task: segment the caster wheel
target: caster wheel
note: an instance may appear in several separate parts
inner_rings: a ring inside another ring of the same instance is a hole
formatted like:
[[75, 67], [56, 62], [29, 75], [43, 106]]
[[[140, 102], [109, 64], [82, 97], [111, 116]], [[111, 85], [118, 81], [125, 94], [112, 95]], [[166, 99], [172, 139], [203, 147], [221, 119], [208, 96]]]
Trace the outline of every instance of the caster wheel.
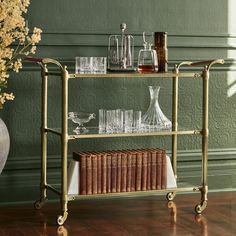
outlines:
[[175, 193], [171, 192], [169, 192], [168, 194], [167, 192], [166, 199], [169, 201], [173, 201], [175, 196]]
[[66, 220], [68, 215], [68, 212], [64, 212], [63, 215], [59, 215], [57, 219], [57, 224], [60, 226], [62, 226]]
[[57, 221], [57, 223], [60, 227], [61, 226], [63, 225], [65, 220], [64, 220], [62, 216], [58, 216]]
[[34, 203], [34, 209], [39, 210], [41, 209], [44, 204], [44, 201], [38, 200]]
[[200, 204], [199, 204], [195, 206], [195, 211], [197, 214], [201, 214], [202, 212], [202, 208]]

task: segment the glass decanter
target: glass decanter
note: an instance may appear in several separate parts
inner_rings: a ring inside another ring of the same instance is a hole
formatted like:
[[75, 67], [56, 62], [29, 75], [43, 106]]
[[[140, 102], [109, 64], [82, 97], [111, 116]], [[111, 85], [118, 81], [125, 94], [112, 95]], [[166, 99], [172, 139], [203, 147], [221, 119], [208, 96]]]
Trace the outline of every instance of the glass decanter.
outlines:
[[164, 115], [160, 107], [158, 99], [159, 95], [160, 87], [158, 86], [148, 86], [150, 95], [150, 102], [149, 107], [145, 114], [142, 117], [142, 129], [145, 131], [152, 131], [167, 130], [171, 129], [172, 125], [171, 121]]
[[157, 72], [158, 70], [158, 60], [156, 50], [152, 49], [153, 41], [153, 33], [150, 37], [150, 39], [148, 43], [146, 40], [145, 32], [143, 32], [143, 44], [144, 48], [139, 51], [138, 60], [138, 71], [141, 73], [150, 73]]

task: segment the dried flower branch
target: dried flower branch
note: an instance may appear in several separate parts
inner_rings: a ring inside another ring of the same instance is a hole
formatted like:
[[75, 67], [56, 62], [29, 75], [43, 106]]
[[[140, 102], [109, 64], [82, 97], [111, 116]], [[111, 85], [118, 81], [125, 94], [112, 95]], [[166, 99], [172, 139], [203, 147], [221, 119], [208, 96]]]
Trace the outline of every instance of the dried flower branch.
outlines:
[[2, 91], [1, 87], [6, 89], [7, 85], [7, 81], [9, 78], [9, 71], [19, 72], [20, 69], [22, 69], [22, 59], [27, 56], [31, 54], [35, 54], [36, 50], [36, 45], [41, 39], [41, 34], [42, 30], [36, 27], [33, 29], [33, 33], [29, 36], [29, 30], [27, 26], [23, 15], [26, 13], [30, 3], [30, 0], [0, 0], [0, 108], [3, 108], [3, 104], [8, 100], [13, 100], [14, 98], [13, 93], [7, 93]]

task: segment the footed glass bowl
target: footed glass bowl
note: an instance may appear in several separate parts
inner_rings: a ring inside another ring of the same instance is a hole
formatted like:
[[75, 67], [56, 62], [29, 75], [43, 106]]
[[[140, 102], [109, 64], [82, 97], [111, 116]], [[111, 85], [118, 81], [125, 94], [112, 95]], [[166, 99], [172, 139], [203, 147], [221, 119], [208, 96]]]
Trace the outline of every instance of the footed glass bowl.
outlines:
[[85, 133], [89, 131], [84, 127], [84, 124], [89, 122], [91, 119], [95, 119], [95, 114], [93, 113], [73, 112], [69, 112], [68, 115], [68, 119], [77, 124], [79, 125], [73, 130], [76, 134], [78, 134]]

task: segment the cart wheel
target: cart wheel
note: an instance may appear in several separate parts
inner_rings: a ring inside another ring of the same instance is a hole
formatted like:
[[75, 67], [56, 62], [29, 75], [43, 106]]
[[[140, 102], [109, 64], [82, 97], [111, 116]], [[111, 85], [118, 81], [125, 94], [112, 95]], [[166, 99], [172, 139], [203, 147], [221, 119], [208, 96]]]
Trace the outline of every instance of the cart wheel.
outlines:
[[195, 211], [197, 214], [201, 214], [202, 212], [202, 206], [199, 204], [198, 203], [195, 207]]
[[175, 196], [175, 193], [173, 192], [169, 192], [168, 194], [167, 192], [166, 199], [169, 201], [173, 201]]
[[45, 200], [41, 201], [42, 200], [37, 200], [34, 204], [34, 209], [39, 210], [40, 210], [45, 203]]
[[64, 224], [64, 220], [62, 216], [58, 216], [57, 220], [57, 224], [61, 226], [62, 225]]
[[63, 225], [67, 218], [68, 214], [68, 212], [64, 212], [64, 214], [63, 215], [59, 215], [57, 219], [57, 223], [59, 226]]

